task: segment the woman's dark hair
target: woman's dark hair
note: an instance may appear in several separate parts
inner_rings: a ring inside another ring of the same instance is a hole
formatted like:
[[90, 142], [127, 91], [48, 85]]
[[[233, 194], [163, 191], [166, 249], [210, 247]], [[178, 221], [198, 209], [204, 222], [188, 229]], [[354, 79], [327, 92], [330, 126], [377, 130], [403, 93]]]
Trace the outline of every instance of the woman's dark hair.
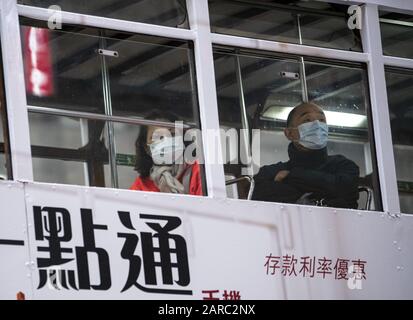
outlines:
[[[140, 177], [145, 178], [150, 175], [150, 171], [154, 163], [151, 157], [146, 150], [147, 141], [148, 127], [146, 126], [141, 126], [139, 134], [135, 143], [136, 156], [135, 165], [135, 170], [139, 173]], [[173, 122], [179, 120], [177, 116], [171, 112], [157, 111], [153, 111], [144, 118], [147, 120], [155, 120]]]

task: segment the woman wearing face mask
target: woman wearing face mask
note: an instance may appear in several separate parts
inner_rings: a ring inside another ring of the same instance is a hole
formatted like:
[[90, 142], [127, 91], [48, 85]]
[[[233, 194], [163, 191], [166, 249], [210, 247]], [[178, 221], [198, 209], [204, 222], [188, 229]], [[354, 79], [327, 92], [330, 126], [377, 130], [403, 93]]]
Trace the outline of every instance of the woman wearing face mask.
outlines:
[[[150, 126], [146, 127], [142, 127], [135, 144], [136, 148], [136, 160], [135, 169], [139, 175], [133, 184], [129, 189], [133, 190], [148, 191], [169, 193], [199, 195], [203, 195], [202, 188], [200, 169], [198, 162], [187, 163], [184, 158], [185, 145], [183, 139], [183, 132], [175, 132], [175, 128], [170, 128], [155, 126]], [[172, 123], [179, 120], [176, 116], [171, 113], [163, 112], [154, 112], [145, 119]]]
[[293, 109], [288, 116], [286, 129], [284, 131], [285, 135], [291, 142], [288, 148], [289, 161], [262, 167], [255, 177], [255, 187], [252, 199], [256, 200], [280, 202], [299, 203], [303, 196], [307, 196], [315, 202], [332, 207], [357, 208], [357, 201], [359, 196], [358, 189], [359, 168], [354, 162], [341, 155], [330, 156], [327, 154], [328, 128], [323, 110], [317, 105], [313, 103], [303, 103]]

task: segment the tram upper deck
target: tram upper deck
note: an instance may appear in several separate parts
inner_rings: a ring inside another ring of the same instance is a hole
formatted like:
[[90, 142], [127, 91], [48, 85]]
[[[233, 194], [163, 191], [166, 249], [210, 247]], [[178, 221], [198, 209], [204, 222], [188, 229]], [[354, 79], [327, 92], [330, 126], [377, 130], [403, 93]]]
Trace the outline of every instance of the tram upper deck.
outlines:
[[[1, 41], [0, 110], [0, 179], [28, 185], [28, 190], [37, 185], [47, 194], [55, 188], [61, 190], [65, 204], [64, 190], [79, 190], [78, 201], [85, 190], [102, 195], [116, 194], [126, 201], [143, 201], [143, 196], [169, 204], [173, 213], [180, 209], [174, 202], [177, 195], [189, 216], [191, 204], [199, 203], [203, 211], [209, 205], [223, 211], [219, 200], [233, 204], [227, 208], [231, 220], [236, 209], [243, 211], [242, 218], [252, 223], [254, 219], [244, 214], [252, 205], [266, 213], [256, 219], [270, 225], [268, 215], [284, 206], [293, 212], [290, 233], [299, 233], [295, 219], [310, 219], [301, 215], [309, 212], [321, 218], [325, 212], [350, 214], [343, 225], [351, 225], [352, 215], [364, 211], [375, 222], [374, 214], [394, 216], [413, 213], [413, 130], [410, 124], [413, 113], [413, 6], [402, 1], [355, 1], [350, 5], [345, 1], [253, 1], [227, 0], [125, 1], [92, 1], [4, 0], [0, 6]], [[348, 192], [339, 173], [341, 166], [323, 170], [318, 163], [300, 170], [316, 172], [309, 178], [318, 181], [317, 187], [300, 184], [296, 198], [287, 201], [275, 196], [261, 202], [256, 191], [263, 188], [257, 175], [264, 166], [287, 163], [285, 181], [277, 180], [277, 172], [272, 172], [271, 183], [286, 184], [293, 175], [291, 147], [303, 145], [286, 134], [288, 116], [294, 108], [308, 101], [320, 108], [324, 118], [309, 118], [290, 129], [297, 131], [304, 122], [325, 122], [328, 127], [328, 142], [323, 148], [325, 156], [346, 158], [358, 168], [351, 187], [357, 194], [356, 205], [350, 205], [329, 201], [333, 193], [336, 200]], [[172, 155], [172, 161], [156, 164], [154, 154], [165, 155], [167, 149], [183, 153]], [[297, 199], [306, 194], [317, 194], [311, 201], [301, 202]], [[288, 234], [282, 232], [283, 245], [293, 247]], [[155, 131], [161, 132], [161, 145], [149, 136]], [[335, 183], [320, 186], [324, 180]], [[153, 202], [153, 210], [159, 214], [157, 206]]]

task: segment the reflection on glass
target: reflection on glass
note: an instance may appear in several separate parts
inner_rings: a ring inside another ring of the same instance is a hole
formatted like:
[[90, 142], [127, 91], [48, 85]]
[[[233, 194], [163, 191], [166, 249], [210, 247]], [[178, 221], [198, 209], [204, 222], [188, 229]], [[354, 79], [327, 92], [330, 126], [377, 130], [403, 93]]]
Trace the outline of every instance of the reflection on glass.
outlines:
[[[286, 151], [291, 149], [290, 141], [286, 138], [284, 130], [288, 116], [293, 108], [300, 104], [307, 90], [309, 100], [319, 105], [323, 111], [323, 117], [320, 121], [327, 121], [330, 133], [327, 148], [329, 159], [346, 162], [330, 172], [328, 165], [312, 169], [324, 172], [321, 176], [314, 175], [315, 179], [326, 179], [326, 184], [330, 175], [335, 174], [348, 165], [351, 172], [351, 198], [348, 203], [329, 202], [331, 206], [355, 207], [355, 199], [359, 198], [358, 207], [365, 209], [367, 202], [367, 191], [371, 194], [376, 188], [376, 179], [368, 129], [368, 86], [365, 69], [358, 65], [350, 65], [342, 66], [306, 61], [303, 69], [299, 58], [295, 60], [285, 57], [262, 57], [241, 53], [237, 55], [216, 49], [214, 53], [220, 121], [222, 129], [243, 128], [247, 125], [250, 129], [260, 129], [260, 163], [257, 167], [253, 162], [253, 173], [257, 174], [263, 167], [267, 174], [272, 175], [269, 184], [274, 182], [275, 174], [272, 170], [283, 162], [292, 161], [293, 153]], [[242, 167], [249, 166], [243, 163], [236, 165], [227, 158], [225, 168], [227, 180], [242, 175]], [[231, 184], [228, 188], [228, 195], [245, 196], [245, 186], [239, 185], [236, 191]], [[370, 206], [369, 210], [380, 209], [380, 199], [375, 199], [376, 203]], [[244, 104], [248, 122], [243, 121], [242, 112]], [[256, 190], [260, 189], [260, 174], [256, 178]], [[357, 191], [359, 186], [366, 186], [366, 192]], [[253, 196], [253, 199], [268, 201], [263, 198]], [[270, 201], [291, 202], [278, 199]], [[233, 149], [226, 144], [226, 149]], [[241, 72], [236, 72], [238, 66]], [[270, 185], [268, 190], [272, 190]]]
[[97, 113], [104, 113], [101, 60], [97, 52], [100, 47], [100, 41], [96, 34], [87, 34], [85, 30], [76, 33], [57, 30], [53, 31], [43, 27], [21, 26], [21, 33], [23, 44], [23, 56], [25, 72], [27, 99], [29, 105]]
[[173, 27], [188, 28], [188, 22], [186, 10], [186, 1], [182, 0], [140, 0], [142, 1], [130, 0], [42, 0], [18, 0], [19, 4], [48, 8], [51, 6], [59, 6], [64, 11], [74, 12], [82, 14], [94, 15], [118, 19], [168, 26]]
[[293, 43], [355, 51], [362, 51], [359, 30], [350, 30], [347, 25], [348, 18], [347, 11], [347, 6], [329, 3], [310, 1], [293, 1], [288, 4], [283, 4], [272, 2], [240, 1], [216, 0], [209, 0], [209, 7], [212, 32], [237, 36]]
[[380, 12], [380, 22], [383, 51], [384, 55], [401, 57], [413, 59], [413, 16], [395, 13], [384, 12]]
[[396, 165], [396, 172], [398, 181], [400, 200], [401, 211], [404, 213], [413, 213], [413, 173], [412, 169], [413, 149], [413, 132], [412, 128], [413, 114], [412, 102], [413, 100], [413, 72], [388, 69], [386, 76], [388, 97], [394, 153]]

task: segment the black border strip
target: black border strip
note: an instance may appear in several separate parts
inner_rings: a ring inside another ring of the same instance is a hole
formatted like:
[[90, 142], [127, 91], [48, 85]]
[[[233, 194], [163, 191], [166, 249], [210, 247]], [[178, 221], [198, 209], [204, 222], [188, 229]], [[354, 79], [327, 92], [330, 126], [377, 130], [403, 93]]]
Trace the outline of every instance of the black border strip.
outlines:
[[11, 245], [20, 246], [24, 246], [24, 244], [25, 244], [23, 240], [12, 240], [0, 239], [0, 245]]

